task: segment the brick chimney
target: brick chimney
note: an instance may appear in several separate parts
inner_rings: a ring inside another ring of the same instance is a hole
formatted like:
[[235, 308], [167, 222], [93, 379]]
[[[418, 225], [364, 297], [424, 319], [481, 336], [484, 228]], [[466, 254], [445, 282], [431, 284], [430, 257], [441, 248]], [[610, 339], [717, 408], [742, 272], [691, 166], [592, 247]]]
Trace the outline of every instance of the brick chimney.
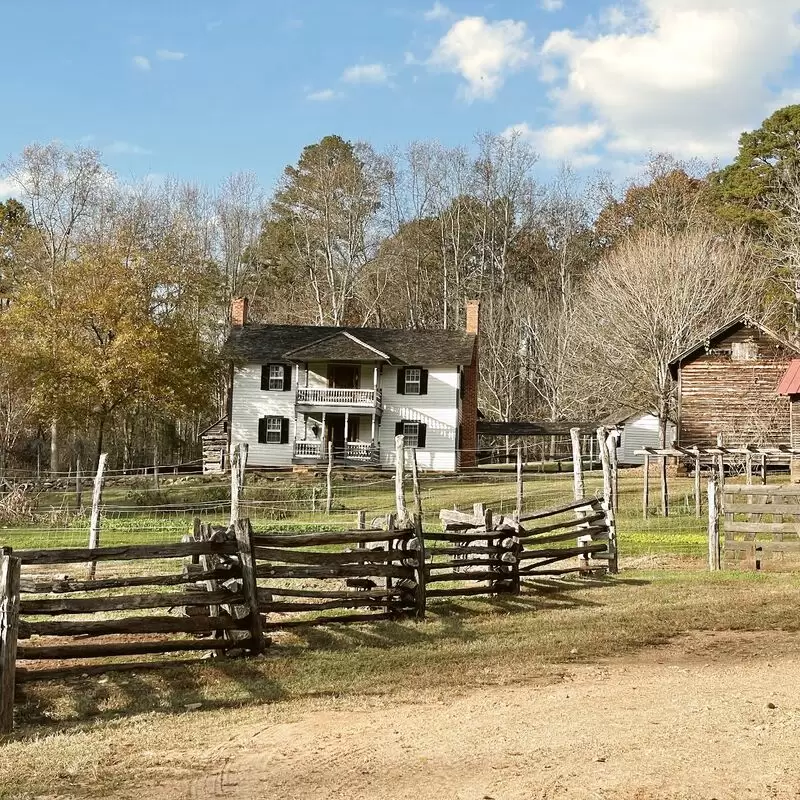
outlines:
[[477, 462], [478, 437], [477, 432], [478, 405], [479, 357], [479, 346], [478, 337], [480, 330], [480, 301], [476, 300], [466, 301], [466, 332], [476, 336], [474, 345], [472, 363], [464, 368], [464, 390], [462, 399], [461, 418], [461, 433], [460, 444], [461, 450], [460, 467], [474, 467]]
[[234, 298], [231, 302], [231, 307], [230, 314], [232, 327], [242, 327], [247, 324], [248, 320], [249, 304], [249, 299], [246, 297]]

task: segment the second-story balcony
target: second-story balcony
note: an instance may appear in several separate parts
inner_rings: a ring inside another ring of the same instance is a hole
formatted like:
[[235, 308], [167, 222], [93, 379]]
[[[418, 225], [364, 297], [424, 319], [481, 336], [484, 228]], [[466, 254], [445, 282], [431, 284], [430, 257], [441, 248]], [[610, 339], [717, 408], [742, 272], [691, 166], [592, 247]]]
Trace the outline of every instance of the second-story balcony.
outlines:
[[343, 410], [347, 408], [366, 409], [376, 409], [380, 410], [382, 401], [381, 389], [310, 388], [298, 388], [296, 401], [298, 405], [312, 407], [335, 407]]

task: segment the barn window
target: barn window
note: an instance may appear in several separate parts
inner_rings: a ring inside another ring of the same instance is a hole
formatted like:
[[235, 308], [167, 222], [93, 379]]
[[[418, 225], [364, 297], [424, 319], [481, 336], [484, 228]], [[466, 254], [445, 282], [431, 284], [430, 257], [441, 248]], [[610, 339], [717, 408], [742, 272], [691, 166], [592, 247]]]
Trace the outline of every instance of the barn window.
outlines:
[[733, 342], [732, 347], [731, 356], [733, 361], [750, 361], [758, 359], [758, 347], [756, 342]]

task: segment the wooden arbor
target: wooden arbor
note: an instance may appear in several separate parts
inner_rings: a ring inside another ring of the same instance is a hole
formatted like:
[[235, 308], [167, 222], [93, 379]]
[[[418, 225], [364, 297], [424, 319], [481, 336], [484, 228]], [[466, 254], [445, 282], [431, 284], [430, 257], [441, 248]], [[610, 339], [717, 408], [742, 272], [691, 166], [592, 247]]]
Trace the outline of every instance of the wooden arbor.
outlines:
[[692, 463], [694, 474], [694, 490], [695, 516], [702, 517], [702, 508], [701, 471], [705, 465], [716, 476], [720, 486], [724, 486], [726, 469], [743, 466], [747, 485], [753, 485], [755, 474], [759, 473], [760, 482], [766, 486], [768, 466], [772, 464], [786, 464], [800, 456], [800, 449], [787, 446], [769, 447], [725, 447], [719, 435], [717, 445], [713, 447], [697, 448], [685, 448], [675, 445], [669, 448], [645, 448], [637, 452], [645, 457], [643, 488], [643, 517], [648, 518], [650, 489], [649, 472], [650, 463], [657, 459], [661, 464], [661, 505], [663, 516], [669, 516], [668, 480], [665, 465], [668, 459]]

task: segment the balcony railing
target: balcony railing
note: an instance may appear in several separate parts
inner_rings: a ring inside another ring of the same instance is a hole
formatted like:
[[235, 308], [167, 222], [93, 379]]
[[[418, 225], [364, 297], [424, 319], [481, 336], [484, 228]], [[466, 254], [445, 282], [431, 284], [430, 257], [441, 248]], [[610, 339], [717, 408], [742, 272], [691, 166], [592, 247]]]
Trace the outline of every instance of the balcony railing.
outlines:
[[[367, 442], [346, 442], [344, 454], [339, 450], [334, 450], [334, 460], [343, 458], [349, 461], [357, 461], [367, 463], [377, 462], [379, 458], [379, 450], [377, 446]], [[294, 447], [294, 458], [323, 461], [327, 459], [327, 444], [317, 440], [310, 441], [296, 441]]]
[[325, 388], [297, 388], [297, 404], [345, 406], [372, 408], [381, 405], [381, 390]]

